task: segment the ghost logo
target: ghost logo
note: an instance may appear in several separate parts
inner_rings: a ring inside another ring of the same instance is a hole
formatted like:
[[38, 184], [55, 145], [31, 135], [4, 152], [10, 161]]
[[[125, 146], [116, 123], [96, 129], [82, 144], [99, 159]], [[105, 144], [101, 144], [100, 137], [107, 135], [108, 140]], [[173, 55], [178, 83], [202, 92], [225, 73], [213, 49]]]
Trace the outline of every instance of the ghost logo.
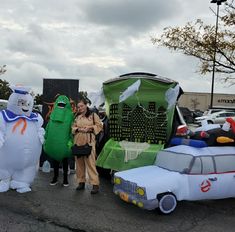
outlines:
[[201, 184], [201, 191], [204, 192], [208, 192], [210, 190], [211, 186], [211, 184], [209, 180], [204, 180]]

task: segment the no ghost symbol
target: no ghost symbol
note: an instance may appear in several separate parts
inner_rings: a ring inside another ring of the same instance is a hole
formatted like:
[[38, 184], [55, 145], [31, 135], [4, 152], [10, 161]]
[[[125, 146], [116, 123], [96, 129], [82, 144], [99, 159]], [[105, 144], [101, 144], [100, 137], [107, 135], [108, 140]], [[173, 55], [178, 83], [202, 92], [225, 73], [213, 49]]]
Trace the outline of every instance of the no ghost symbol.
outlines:
[[208, 192], [210, 190], [211, 186], [211, 184], [209, 180], [204, 180], [201, 184], [201, 191], [204, 192]]

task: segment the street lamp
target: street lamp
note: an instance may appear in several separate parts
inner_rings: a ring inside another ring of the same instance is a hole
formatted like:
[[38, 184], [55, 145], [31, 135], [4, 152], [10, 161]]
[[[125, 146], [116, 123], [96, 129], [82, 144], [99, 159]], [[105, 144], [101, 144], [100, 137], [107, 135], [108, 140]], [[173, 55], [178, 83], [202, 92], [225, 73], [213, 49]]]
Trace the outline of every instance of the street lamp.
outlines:
[[213, 102], [214, 86], [215, 70], [216, 53], [217, 37], [218, 26], [219, 10], [219, 6], [223, 3], [221, 2], [225, 2], [228, 0], [211, 0], [211, 3], [216, 3], [217, 5], [216, 21], [215, 36], [214, 43], [214, 47], [213, 64], [212, 76], [211, 93], [211, 97], [210, 108], [214, 107], [213, 106]]

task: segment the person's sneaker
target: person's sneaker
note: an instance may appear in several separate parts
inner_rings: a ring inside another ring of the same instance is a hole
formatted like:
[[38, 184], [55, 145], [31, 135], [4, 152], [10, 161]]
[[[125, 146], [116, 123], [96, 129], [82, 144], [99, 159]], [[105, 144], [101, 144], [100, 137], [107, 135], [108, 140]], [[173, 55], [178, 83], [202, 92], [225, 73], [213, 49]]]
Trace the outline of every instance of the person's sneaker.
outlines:
[[81, 190], [85, 189], [85, 184], [86, 183], [82, 182], [80, 184], [79, 182], [78, 188], [77, 186], [76, 190]]
[[91, 194], [97, 194], [99, 191], [99, 185], [93, 185], [93, 187], [91, 191]]
[[50, 183], [51, 186], [53, 186], [57, 184], [58, 184], [58, 182], [57, 178], [54, 177], [52, 181]]
[[63, 186], [65, 187], [69, 186], [68, 180], [65, 179], [63, 182]]

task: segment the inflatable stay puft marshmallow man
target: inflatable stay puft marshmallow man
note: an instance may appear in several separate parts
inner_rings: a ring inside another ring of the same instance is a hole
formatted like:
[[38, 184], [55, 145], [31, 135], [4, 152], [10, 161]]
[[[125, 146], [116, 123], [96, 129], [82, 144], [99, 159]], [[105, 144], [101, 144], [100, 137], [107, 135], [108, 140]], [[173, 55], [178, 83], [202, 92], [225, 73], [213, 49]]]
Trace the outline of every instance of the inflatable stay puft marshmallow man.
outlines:
[[31, 191], [30, 186], [34, 179], [38, 168], [38, 164], [44, 140], [44, 130], [42, 127], [43, 123], [43, 119], [40, 114], [34, 113], [32, 112], [34, 100], [32, 96], [29, 92], [31, 88], [20, 86], [10, 86], [13, 92], [8, 99], [7, 109], [0, 111], [0, 192], [5, 192], [10, 189], [16, 189], [16, 191], [22, 193]]

